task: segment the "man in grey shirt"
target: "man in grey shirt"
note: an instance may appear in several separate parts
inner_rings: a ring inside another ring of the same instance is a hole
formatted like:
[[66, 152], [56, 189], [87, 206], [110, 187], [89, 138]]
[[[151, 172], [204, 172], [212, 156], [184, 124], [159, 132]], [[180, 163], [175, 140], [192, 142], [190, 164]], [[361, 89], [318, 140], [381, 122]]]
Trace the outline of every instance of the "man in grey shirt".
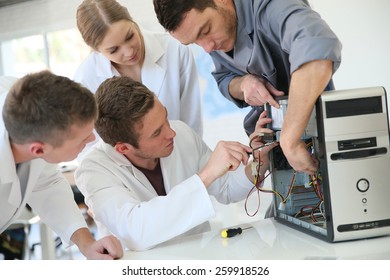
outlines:
[[274, 100], [274, 96], [289, 95], [288, 108], [284, 119], [280, 140], [280, 145], [290, 165], [296, 171], [314, 174], [318, 167], [318, 163], [309, 153], [301, 138], [317, 99], [324, 90], [333, 89], [332, 76], [341, 63], [341, 44], [337, 37], [327, 24], [321, 18], [319, 14], [313, 11], [306, 0], [155, 0], [154, 6], [160, 24], [174, 37], [184, 44], [196, 43], [212, 56], [215, 65], [214, 76], [223, 95], [240, 107], [253, 106], [243, 122], [247, 134], [252, 132], [265, 103], [278, 108], [279, 104]]

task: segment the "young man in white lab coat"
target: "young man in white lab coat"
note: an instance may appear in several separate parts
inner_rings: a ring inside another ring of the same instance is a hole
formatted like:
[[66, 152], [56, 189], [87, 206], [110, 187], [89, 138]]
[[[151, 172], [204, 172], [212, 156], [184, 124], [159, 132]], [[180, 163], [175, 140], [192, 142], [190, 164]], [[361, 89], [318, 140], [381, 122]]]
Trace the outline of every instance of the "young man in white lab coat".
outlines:
[[84, 219], [75, 201], [69, 183], [57, 168], [56, 163], [73, 160], [86, 144], [95, 138], [92, 132], [97, 115], [96, 104], [92, 93], [87, 89], [67, 78], [54, 75], [47, 71], [27, 75], [17, 81], [7, 93], [2, 93], [0, 97], [0, 211], [0, 233], [7, 229], [28, 204], [39, 217], [45, 223], [59, 235], [65, 245], [76, 244], [83, 255], [88, 259], [113, 259], [122, 257], [123, 250], [117, 238], [109, 236], [97, 241], [92, 236]]
[[[213, 195], [219, 202], [226, 204], [244, 199], [253, 186], [253, 178], [250, 164], [246, 165], [249, 159], [248, 152], [252, 151], [250, 147], [237, 142], [219, 142], [213, 153], [201, 138], [187, 125], [180, 121], [168, 121], [167, 111], [155, 95], [143, 85], [127, 77], [114, 77], [105, 81], [98, 89], [95, 95], [98, 105], [99, 116], [95, 127], [103, 141], [94, 146], [81, 163], [75, 174], [76, 184], [82, 192], [100, 230], [107, 230], [119, 238], [123, 245], [130, 250], [145, 250], [180, 235], [201, 232], [209, 228], [208, 220], [216, 215], [209, 195]], [[261, 150], [262, 174], [268, 169], [268, 152], [272, 145]], [[257, 132], [271, 132], [262, 126], [271, 121], [263, 116], [259, 121]]]

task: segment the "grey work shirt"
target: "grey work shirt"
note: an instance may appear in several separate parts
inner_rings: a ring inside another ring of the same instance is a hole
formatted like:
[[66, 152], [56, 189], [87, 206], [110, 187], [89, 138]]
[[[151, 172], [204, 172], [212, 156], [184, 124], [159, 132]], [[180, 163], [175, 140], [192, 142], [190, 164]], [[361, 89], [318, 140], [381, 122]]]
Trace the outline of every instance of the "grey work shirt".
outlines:
[[[250, 106], [244, 101], [235, 99], [229, 95], [229, 83], [235, 76], [242, 76], [249, 73], [265, 79], [271, 83], [274, 87], [288, 94], [291, 77], [292, 73], [305, 63], [315, 60], [333, 60], [333, 73], [340, 66], [342, 45], [335, 34], [317, 12], [313, 11], [306, 0], [234, 0], [237, 16], [237, 37], [233, 52], [233, 57], [221, 51], [214, 51], [210, 53], [216, 69], [212, 73], [222, 94], [240, 108]], [[244, 120], [244, 127], [248, 136], [253, 130], [263, 107], [253, 107]], [[333, 89], [332, 80], [326, 90]]]

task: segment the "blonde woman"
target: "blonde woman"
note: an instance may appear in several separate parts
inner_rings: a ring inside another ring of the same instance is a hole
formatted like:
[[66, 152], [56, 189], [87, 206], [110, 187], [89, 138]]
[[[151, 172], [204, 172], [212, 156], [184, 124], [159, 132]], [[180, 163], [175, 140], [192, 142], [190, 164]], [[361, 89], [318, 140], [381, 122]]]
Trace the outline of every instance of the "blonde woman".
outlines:
[[126, 7], [113, 0], [84, 0], [77, 9], [77, 26], [86, 44], [92, 48], [93, 52], [84, 60], [75, 73], [74, 80], [81, 83], [94, 93], [100, 84], [108, 78], [115, 76], [127, 76], [136, 81], [141, 82], [156, 94], [158, 98], [167, 110], [169, 120], [180, 120], [186, 123], [202, 137], [203, 131], [202, 111], [198, 76], [193, 56], [189, 48], [182, 45], [167, 33], [154, 33], [141, 29], [137, 23], [131, 17]]

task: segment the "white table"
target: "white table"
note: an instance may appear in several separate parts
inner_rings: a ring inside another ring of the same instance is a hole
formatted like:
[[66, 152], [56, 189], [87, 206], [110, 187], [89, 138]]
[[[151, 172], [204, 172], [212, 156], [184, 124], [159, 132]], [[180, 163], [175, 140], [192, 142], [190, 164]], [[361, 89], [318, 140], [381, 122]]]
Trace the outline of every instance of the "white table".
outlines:
[[187, 260], [191, 259], [198, 260], [255, 260], [253, 259], [274, 260], [329, 259], [350, 259], [355, 260], [359, 259], [390, 260], [390, 236], [379, 237], [367, 239], [334, 243], [329, 243], [310, 235], [289, 227], [278, 222], [273, 219], [264, 219], [248, 224], [239, 225], [243, 228], [253, 225], [252, 229], [245, 230], [242, 234], [231, 238], [225, 239], [221, 237], [221, 231], [212, 231], [197, 235], [173, 239], [152, 249], [140, 252], [130, 251], [125, 252], [123, 259], [144, 260], [150, 259], [161, 260]]

